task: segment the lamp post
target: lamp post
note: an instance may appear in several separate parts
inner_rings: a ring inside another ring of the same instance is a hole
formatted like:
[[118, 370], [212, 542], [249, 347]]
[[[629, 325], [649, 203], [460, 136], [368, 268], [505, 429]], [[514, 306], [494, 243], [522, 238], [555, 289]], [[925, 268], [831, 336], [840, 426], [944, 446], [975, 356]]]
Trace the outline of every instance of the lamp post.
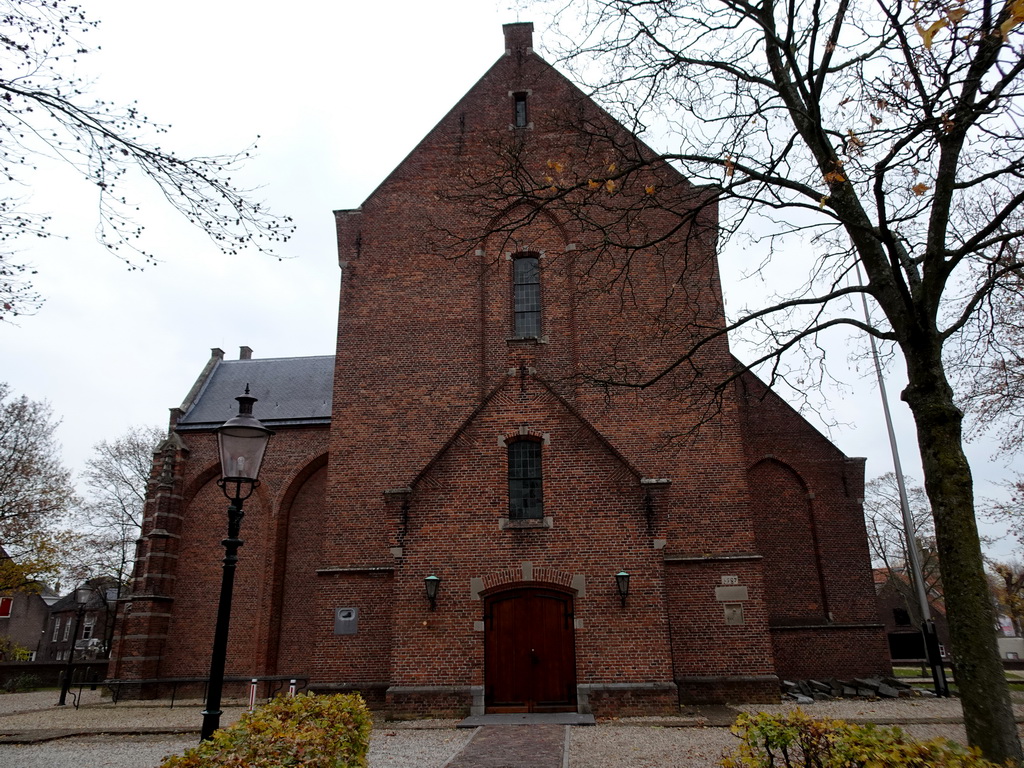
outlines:
[[75, 621], [71, 637], [71, 645], [59, 695], [58, 706], [65, 706], [73, 672], [75, 647], [82, 618], [90, 598], [92, 590], [85, 587], [80, 587], [74, 592], [76, 607]]
[[228, 508], [228, 537], [222, 541], [225, 550], [222, 581], [210, 668], [208, 691], [201, 732], [201, 740], [208, 740], [219, 727], [221, 712], [221, 703], [234, 579], [238, 549], [244, 543], [238, 538], [243, 515], [243, 503], [258, 485], [258, 475], [268, 441], [273, 432], [262, 425], [252, 414], [252, 406], [257, 400], [249, 395], [249, 389], [247, 384], [245, 394], [236, 398], [239, 404], [239, 413], [217, 429], [222, 478], [217, 483], [231, 503]]

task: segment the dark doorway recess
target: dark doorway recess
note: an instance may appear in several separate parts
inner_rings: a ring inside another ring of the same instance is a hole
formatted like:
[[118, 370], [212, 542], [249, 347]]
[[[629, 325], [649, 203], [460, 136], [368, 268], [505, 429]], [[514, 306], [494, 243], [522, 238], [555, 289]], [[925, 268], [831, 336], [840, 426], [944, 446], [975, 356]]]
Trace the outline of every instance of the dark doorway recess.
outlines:
[[495, 594], [485, 598], [485, 683], [487, 712], [545, 712], [576, 711], [576, 686], [572, 595], [552, 589], [521, 588]]

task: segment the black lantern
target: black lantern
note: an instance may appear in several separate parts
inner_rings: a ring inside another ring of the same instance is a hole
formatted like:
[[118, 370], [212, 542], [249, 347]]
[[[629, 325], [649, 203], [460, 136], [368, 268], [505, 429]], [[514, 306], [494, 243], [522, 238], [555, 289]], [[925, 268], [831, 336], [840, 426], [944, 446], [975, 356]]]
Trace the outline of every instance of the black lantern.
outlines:
[[238, 550], [243, 543], [239, 536], [241, 522], [244, 516], [243, 503], [258, 485], [258, 476], [268, 441], [273, 432], [262, 425], [252, 414], [252, 406], [257, 400], [249, 395], [249, 389], [247, 384], [245, 394], [236, 398], [240, 412], [217, 430], [222, 479], [218, 483], [231, 503], [228, 509], [228, 537], [222, 541], [225, 548], [222, 582], [210, 667], [207, 701], [203, 714], [201, 740], [208, 740], [219, 727], [221, 712], [220, 708], [224, 676], [234, 577]]
[[630, 574], [623, 570], [615, 574], [615, 580], [622, 607], [624, 608], [626, 604], [626, 600], [629, 593]]
[[435, 575], [430, 575], [425, 578], [425, 585], [426, 595], [430, 605], [430, 610], [432, 611], [436, 610], [436, 602], [438, 590], [441, 579]]
[[220, 427], [217, 431], [222, 478], [220, 484], [228, 499], [246, 499], [258, 483], [258, 476], [268, 441], [273, 432], [265, 427], [252, 414], [252, 406], [258, 400], [249, 395], [249, 388], [247, 384], [245, 394], [236, 398], [239, 404], [239, 413]]

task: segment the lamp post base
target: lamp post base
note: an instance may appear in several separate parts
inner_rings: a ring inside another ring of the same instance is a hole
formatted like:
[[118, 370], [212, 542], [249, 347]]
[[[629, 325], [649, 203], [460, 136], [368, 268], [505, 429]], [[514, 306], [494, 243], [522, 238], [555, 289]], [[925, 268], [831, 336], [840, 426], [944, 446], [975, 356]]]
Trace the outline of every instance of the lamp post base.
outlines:
[[201, 730], [201, 741], [205, 741], [211, 739], [215, 731], [219, 729], [222, 710], [205, 710], [202, 712], [203, 718], [203, 722]]

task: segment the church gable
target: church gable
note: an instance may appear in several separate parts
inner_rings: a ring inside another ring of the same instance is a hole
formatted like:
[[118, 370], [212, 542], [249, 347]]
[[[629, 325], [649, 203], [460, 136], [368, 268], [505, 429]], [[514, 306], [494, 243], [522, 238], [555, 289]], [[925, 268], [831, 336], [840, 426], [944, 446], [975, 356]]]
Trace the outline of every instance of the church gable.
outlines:
[[[510, 369], [502, 382], [490, 392], [449, 439], [417, 474], [410, 484], [411, 489], [438, 481], [430, 479], [435, 465], [457, 446], [465, 447], [470, 439], [466, 433], [478, 431], [480, 420], [493, 417], [493, 412], [502, 412], [516, 424], [504, 432], [499, 430], [497, 442], [502, 448], [521, 440], [549, 443], [549, 434], [530, 425], [522, 404], [528, 401], [534, 403], [534, 409], [541, 408], [542, 418], [568, 418], [573, 425], [570, 432], [573, 436], [585, 434], [598, 443], [622, 465], [616, 472], [639, 479], [641, 475], [599, 432], [546, 382], [536, 377], [536, 373], [524, 365], [517, 369]], [[479, 442], [474, 446], [480, 448]]]
[[[716, 212], [708, 195], [662, 164], [636, 187], [613, 184], [617, 163], [650, 157], [646, 147], [532, 51], [532, 24], [505, 25], [505, 53], [358, 210], [336, 212], [341, 273], [338, 339], [332, 379], [323, 375], [324, 360], [211, 362], [176, 422], [184, 438], [167, 447], [149, 502], [132, 610], [127, 615], [116, 674], [143, 679], [198, 670], [209, 656], [204, 631], [186, 632], [190, 621], [212, 627], [212, 609], [197, 598], [213, 592], [217, 570], [214, 426], [238, 392], [216, 394], [220, 377], [266, 372], [253, 386], [258, 418], [277, 420], [259, 490], [246, 504], [246, 533], [260, 538], [242, 551], [239, 631], [247, 633], [228, 664], [234, 676], [306, 676], [312, 690], [358, 690], [395, 716], [564, 711], [610, 715], [677, 712], [680, 702], [778, 699], [778, 674], [869, 674], [885, 670], [884, 639], [865, 607], [874, 600], [863, 533], [855, 527], [864, 472], [768, 394], [756, 405], [753, 380], [715, 392], [735, 369], [726, 339], [716, 252]], [[572, 187], [600, 195], [596, 217], [584, 221], [545, 199], [570, 202]], [[686, 352], [710, 329], [724, 332], [649, 386], [638, 386]], [[799, 567], [787, 570], [786, 545], [808, 550]]]
[[[441, 505], [440, 517], [461, 526], [482, 519], [487, 530], [535, 524], [551, 526], [555, 513], [562, 513], [562, 525], [587, 525], [569, 517], [574, 514], [599, 513], [605, 508], [619, 507], [642, 519], [640, 473], [560, 397], [548, 385], [525, 371], [510, 373], [410, 484], [413, 510]], [[600, 484], [600, 505], [584, 500], [583, 488], [593, 491]], [[523, 499], [532, 480], [536, 486], [530, 502]], [[611, 501], [615, 496], [629, 498], [629, 502]], [[457, 518], [465, 510], [470, 517], [464, 520]]]

